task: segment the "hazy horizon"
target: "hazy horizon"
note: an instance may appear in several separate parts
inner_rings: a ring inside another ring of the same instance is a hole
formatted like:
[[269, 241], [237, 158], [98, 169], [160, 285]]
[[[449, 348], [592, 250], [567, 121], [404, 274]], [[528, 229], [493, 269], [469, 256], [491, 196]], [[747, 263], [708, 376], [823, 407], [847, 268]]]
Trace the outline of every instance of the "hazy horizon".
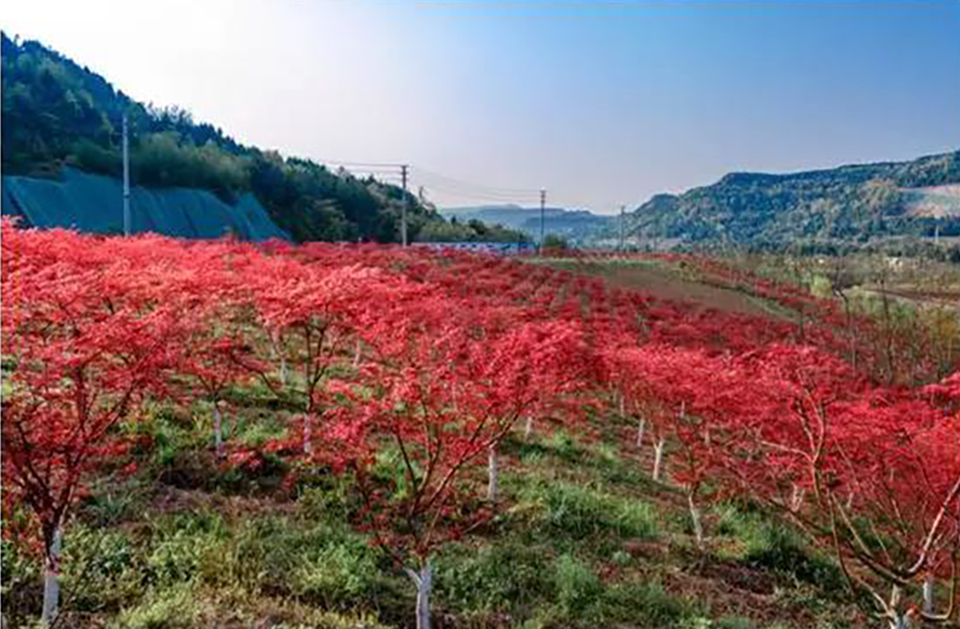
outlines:
[[[714, 182], [729, 171], [788, 172], [854, 163], [904, 160], [958, 148], [960, 139], [960, 3], [941, 0], [852, 2], [834, 1], [567, 2], [552, 0], [517, 2], [325, 2], [259, 1], [64, 3], [37, 0], [8, 6], [0, 25], [8, 35], [40, 41], [98, 73], [136, 100], [181, 107], [244, 143], [322, 162], [410, 163], [412, 190], [423, 186], [428, 197], [442, 206], [536, 205], [538, 188], [548, 189], [548, 204], [612, 214], [623, 204], [633, 207], [659, 192], [676, 192]], [[397, 181], [394, 168], [356, 168]]]

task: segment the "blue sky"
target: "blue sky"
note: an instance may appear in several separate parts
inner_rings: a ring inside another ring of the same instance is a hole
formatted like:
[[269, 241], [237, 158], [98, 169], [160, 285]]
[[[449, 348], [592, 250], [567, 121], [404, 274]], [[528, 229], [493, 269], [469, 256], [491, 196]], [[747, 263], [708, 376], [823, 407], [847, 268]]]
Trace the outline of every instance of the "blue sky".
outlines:
[[549, 202], [607, 212], [640, 203], [653, 194], [708, 184], [731, 170], [789, 171], [858, 162], [906, 159], [960, 147], [960, 2], [955, 0], [579, 1], [535, 0], [522, 2], [350, 0], [246, 0], [82, 2], [8, 1], [0, 26], [9, 33], [39, 39], [99, 72], [136, 99], [184, 107], [241, 140], [292, 155], [351, 162], [410, 162], [412, 183], [445, 205], [535, 201], [537, 188], [547, 188]]

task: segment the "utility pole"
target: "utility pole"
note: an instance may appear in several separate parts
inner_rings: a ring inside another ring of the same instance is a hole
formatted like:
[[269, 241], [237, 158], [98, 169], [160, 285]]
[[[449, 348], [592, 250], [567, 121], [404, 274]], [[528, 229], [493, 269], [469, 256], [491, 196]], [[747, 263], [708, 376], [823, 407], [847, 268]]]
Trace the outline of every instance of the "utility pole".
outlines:
[[125, 236], [130, 236], [132, 231], [130, 206], [129, 167], [128, 130], [128, 120], [127, 113], [124, 112], [122, 120], [122, 148], [123, 170], [123, 227]]
[[620, 214], [619, 247], [619, 251], [623, 253], [625, 242], [625, 205], [621, 205]]
[[540, 238], [539, 247], [541, 256], [543, 252], [543, 246], [545, 235], [545, 212], [546, 190], [541, 187], [540, 194]]
[[407, 217], [407, 191], [408, 169], [409, 167], [406, 163], [401, 166], [401, 173], [403, 194], [401, 218], [401, 231], [402, 247], [408, 247]]

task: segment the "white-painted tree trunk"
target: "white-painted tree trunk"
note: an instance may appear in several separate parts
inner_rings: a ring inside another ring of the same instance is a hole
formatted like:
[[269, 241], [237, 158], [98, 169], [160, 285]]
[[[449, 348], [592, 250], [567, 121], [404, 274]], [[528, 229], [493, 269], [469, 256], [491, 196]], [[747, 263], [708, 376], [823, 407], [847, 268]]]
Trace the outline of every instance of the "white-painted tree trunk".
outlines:
[[417, 629], [430, 629], [430, 596], [432, 589], [432, 569], [428, 561], [420, 570], [419, 573], [409, 568], [404, 569], [413, 581], [417, 589], [416, 610], [416, 625]]
[[303, 450], [304, 454], [310, 454], [313, 452], [312, 437], [312, 419], [310, 413], [305, 413], [303, 416], [302, 428]]
[[496, 502], [498, 498], [499, 481], [498, 458], [498, 454], [495, 444], [488, 449], [488, 484], [487, 499], [492, 502]]
[[361, 355], [361, 343], [359, 338], [357, 338], [355, 347], [355, 351], [353, 361], [353, 368], [356, 370], [359, 366]]
[[524, 437], [525, 441], [528, 441], [532, 435], [533, 431], [533, 425], [534, 421], [532, 415], [527, 415], [525, 423], [524, 433]]
[[935, 596], [934, 591], [935, 579], [933, 575], [927, 575], [924, 579], [922, 587], [922, 596], [923, 600], [922, 609], [924, 613], [931, 614], [935, 614]]
[[279, 334], [270, 336], [270, 346], [272, 355], [276, 359], [278, 358], [280, 362], [280, 377], [281, 385], [285, 387], [288, 382], [288, 369]]
[[214, 418], [214, 425], [215, 447], [217, 457], [221, 459], [225, 456], [222, 432], [222, 417], [218, 402], [215, 401], [213, 410]]
[[792, 492], [790, 502], [790, 509], [795, 512], [799, 510], [803, 503], [805, 495], [805, 490], [798, 485], [794, 484], [792, 488]]
[[281, 351], [280, 358], [280, 378], [281, 384], [285, 387], [288, 383], [288, 370], [287, 363], [285, 357]]
[[642, 448], [643, 444], [645, 427], [645, 418], [641, 417], [639, 421], [638, 426], [636, 440], [636, 444], [637, 448]]
[[910, 621], [907, 615], [900, 612], [900, 607], [902, 591], [898, 584], [891, 587], [891, 595], [888, 604], [887, 616], [888, 620], [888, 625], [890, 629], [912, 629]]
[[888, 625], [890, 629], [914, 629], [911, 624], [906, 614], [893, 613], [895, 614], [889, 618], [889, 623]]
[[620, 417], [626, 417], [625, 401], [625, 397], [622, 392], [618, 393], [619, 403], [619, 413]]
[[655, 454], [653, 472], [653, 480], [658, 481], [660, 480], [662, 470], [665, 444], [665, 438], [661, 436], [655, 445]]
[[703, 547], [704, 538], [700, 512], [695, 502], [693, 492], [689, 490], [687, 494], [689, 511], [691, 518], [696, 542], [698, 549]]
[[53, 622], [58, 610], [60, 588], [59, 577], [59, 560], [62, 538], [61, 530], [58, 526], [54, 532], [53, 538], [45, 560], [44, 581], [44, 593], [41, 620], [42, 626], [48, 626]]

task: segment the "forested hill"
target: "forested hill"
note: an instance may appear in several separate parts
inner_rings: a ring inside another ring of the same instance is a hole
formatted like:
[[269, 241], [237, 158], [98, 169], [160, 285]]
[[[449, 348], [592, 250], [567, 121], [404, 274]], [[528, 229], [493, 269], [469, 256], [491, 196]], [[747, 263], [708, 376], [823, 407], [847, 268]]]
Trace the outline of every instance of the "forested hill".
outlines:
[[[713, 185], [692, 189], [680, 195], [658, 194], [636, 210], [633, 216], [634, 233], [642, 238], [668, 238], [691, 244], [717, 242], [779, 247], [797, 242], [820, 243], [862, 243], [900, 236], [931, 237], [937, 230], [941, 236], [960, 236], [960, 203], [947, 208], [941, 201], [951, 195], [935, 194], [945, 186], [960, 183], [960, 151], [923, 157], [913, 161], [841, 166], [837, 168], [787, 174], [730, 173]], [[924, 211], [926, 198], [936, 198], [940, 204], [937, 212]]]
[[[309, 160], [282, 157], [279, 153], [242, 145], [213, 125], [194, 122], [188, 112], [177, 108], [162, 109], [136, 102], [99, 75], [36, 41], [15, 41], [2, 34], [2, 167], [4, 175], [58, 176], [65, 166], [92, 173], [121, 176], [121, 123], [123, 112], [128, 114], [131, 130], [131, 177], [137, 185], [158, 188], [196, 188], [209, 190], [229, 203], [251, 191], [264, 206], [275, 223], [298, 240], [372, 240], [391, 243], [399, 240], [403, 190], [370, 178], [359, 179], [343, 171], [335, 172]], [[444, 223], [434, 208], [408, 193], [410, 236], [415, 239], [426, 225]]]

